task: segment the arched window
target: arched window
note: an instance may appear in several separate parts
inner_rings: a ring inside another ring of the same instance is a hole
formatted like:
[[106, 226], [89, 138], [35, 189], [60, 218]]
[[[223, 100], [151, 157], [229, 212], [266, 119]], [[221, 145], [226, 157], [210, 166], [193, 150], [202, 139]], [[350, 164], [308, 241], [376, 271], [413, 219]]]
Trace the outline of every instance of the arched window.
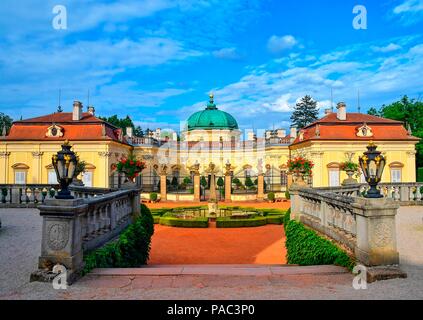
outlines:
[[402, 163], [398, 162], [393, 162], [389, 165], [390, 169], [390, 179], [391, 183], [401, 183], [402, 181], [402, 170], [404, 166]]

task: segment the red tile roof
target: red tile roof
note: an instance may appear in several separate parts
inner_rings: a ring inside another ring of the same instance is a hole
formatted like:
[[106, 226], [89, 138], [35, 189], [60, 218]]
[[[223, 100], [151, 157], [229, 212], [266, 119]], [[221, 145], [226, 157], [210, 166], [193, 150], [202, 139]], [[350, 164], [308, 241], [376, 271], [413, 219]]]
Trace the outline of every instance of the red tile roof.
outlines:
[[[344, 140], [367, 141], [371, 140], [404, 141], [417, 141], [420, 139], [409, 135], [402, 122], [359, 113], [348, 113], [346, 121], [338, 120], [336, 113], [332, 113], [302, 129], [304, 133], [303, 140], [300, 141], [300, 134], [292, 144], [296, 144], [312, 140]], [[372, 137], [358, 137], [357, 135], [358, 129], [364, 125], [365, 123], [372, 129], [373, 135]], [[317, 136], [317, 128], [319, 128], [320, 134]]]
[[[119, 133], [120, 129], [96, 117], [89, 113], [83, 113], [82, 119], [78, 121], [72, 121], [72, 113], [54, 113], [49, 115], [23, 120], [14, 122], [6, 139], [10, 141], [61, 141], [65, 140], [74, 141], [99, 141], [104, 140], [120, 142], [128, 144], [124, 137], [121, 142], [119, 139]], [[55, 124], [63, 129], [63, 137], [47, 137], [46, 134], [49, 127]], [[105, 127], [104, 133], [103, 126]]]

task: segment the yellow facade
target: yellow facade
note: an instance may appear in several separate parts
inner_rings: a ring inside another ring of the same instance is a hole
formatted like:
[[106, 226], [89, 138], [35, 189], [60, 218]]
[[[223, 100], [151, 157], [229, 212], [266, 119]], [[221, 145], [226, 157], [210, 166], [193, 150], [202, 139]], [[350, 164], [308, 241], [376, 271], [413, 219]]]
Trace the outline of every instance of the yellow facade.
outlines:
[[[52, 155], [61, 149], [62, 142], [58, 141], [53, 142], [15, 141], [0, 141], [0, 184], [12, 184], [24, 182], [26, 184], [43, 184], [52, 183], [49, 173], [54, 173], [51, 163]], [[130, 151], [131, 147], [120, 143], [108, 141], [70, 141], [74, 151], [79, 155], [80, 159], [87, 163], [87, 171], [92, 182], [92, 186], [99, 187], [109, 187], [109, 178], [112, 173], [111, 168], [112, 163], [115, 163], [120, 157], [125, 155]], [[24, 181], [16, 179], [24, 177]], [[22, 175], [16, 174], [22, 171]]]
[[[324, 187], [331, 186], [330, 179], [332, 170], [333, 176], [339, 173], [339, 181], [340, 183], [347, 178], [347, 174], [339, 169], [339, 164], [348, 160], [350, 156], [353, 162], [358, 163], [358, 157], [362, 155], [368, 143], [364, 141], [326, 141], [322, 142], [310, 141], [304, 142], [306, 143], [291, 146], [291, 155], [294, 157], [301, 155], [313, 161], [315, 165], [313, 172], [313, 187]], [[376, 139], [375, 143], [386, 158], [387, 162], [382, 178], [382, 183], [397, 182], [416, 182], [415, 141], [377, 141]], [[400, 171], [399, 176], [394, 176], [396, 172]], [[359, 177], [357, 182], [364, 182]], [[395, 181], [395, 178], [400, 178], [400, 181]]]

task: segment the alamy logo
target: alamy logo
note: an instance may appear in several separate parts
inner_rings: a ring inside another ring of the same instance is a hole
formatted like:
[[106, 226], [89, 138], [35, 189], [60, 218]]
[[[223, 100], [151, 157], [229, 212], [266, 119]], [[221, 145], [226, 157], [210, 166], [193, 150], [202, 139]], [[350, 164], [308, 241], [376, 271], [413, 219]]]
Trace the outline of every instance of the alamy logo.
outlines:
[[57, 5], [53, 7], [52, 13], [56, 15], [53, 19], [52, 24], [53, 28], [57, 30], [66, 30], [67, 28], [67, 10], [65, 6], [61, 5]]
[[361, 265], [356, 265], [353, 269], [353, 273], [356, 274], [356, 275], [353, 280], [352, 285], [355, 290], [366, 290], [367, 288], [367, 269], [365, 266]]
[[359, 30], [366, 30], [367, 28], [367, 10], [365, 6], [361, 5], [356, 5], [353, 9], [353, 14], [357, 14], [356, 15], [353, 20], [352, 24], [354, 29]]
[[56, 290], [67, 289], [67, 270], [65, 266], [58, 264], [56, 264], [53, 268], [52, 272], [58, 274], [53, 280], [52, 284], [54, 289]]

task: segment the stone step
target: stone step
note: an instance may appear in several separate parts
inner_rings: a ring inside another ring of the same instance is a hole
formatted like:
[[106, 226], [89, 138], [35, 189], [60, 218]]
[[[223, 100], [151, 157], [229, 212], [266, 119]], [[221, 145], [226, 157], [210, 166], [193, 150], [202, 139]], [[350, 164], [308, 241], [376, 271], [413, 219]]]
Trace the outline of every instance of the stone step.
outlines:
[[152, 265], [138, 268], [114, 268], [94, 269], [88, 276], [100, 277], [103, 276], [107, 277], [130, 276], [136, 277], [143, 276], [190, 276], [214, 275], [237, 276], [278, 276], [301, 275], [327, 275], [344, 274], [350, 272], [345, 268], [331, 265], [317, 266], [302, 266], [280, 265]]

